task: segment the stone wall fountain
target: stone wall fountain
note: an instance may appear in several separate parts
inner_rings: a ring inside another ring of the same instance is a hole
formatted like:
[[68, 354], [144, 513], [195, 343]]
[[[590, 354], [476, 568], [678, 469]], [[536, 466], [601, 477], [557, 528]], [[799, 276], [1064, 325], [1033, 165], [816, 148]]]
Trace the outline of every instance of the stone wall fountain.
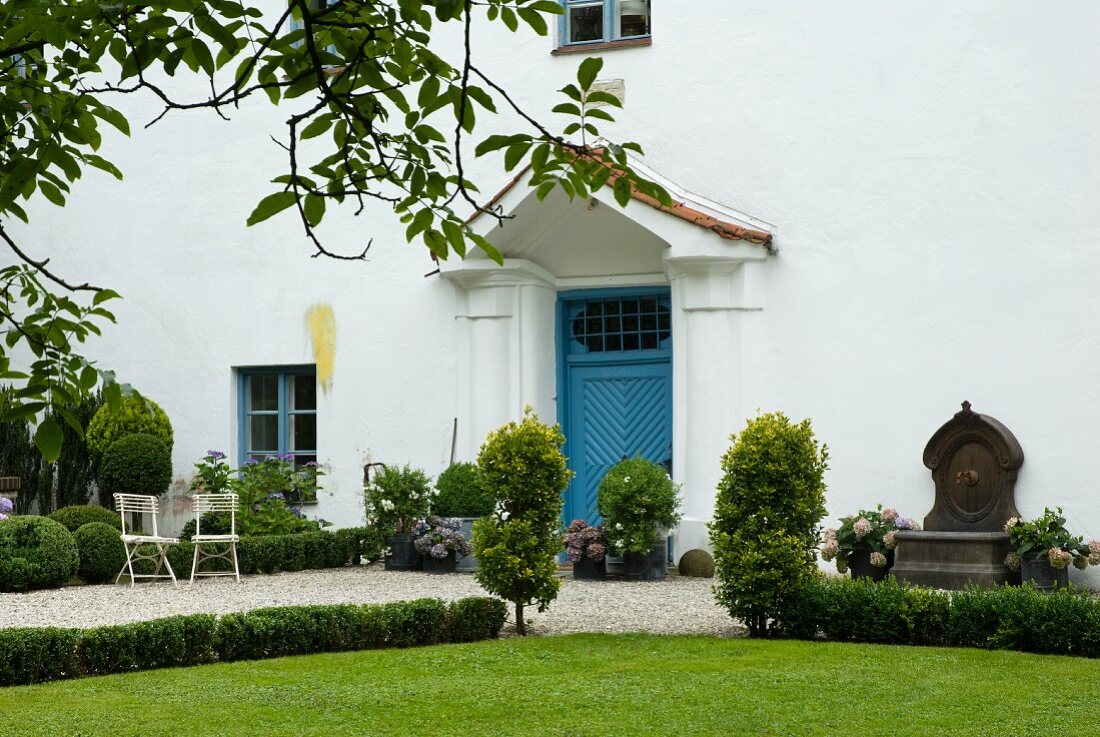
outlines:
[[923, 462], [931, 471], [935, 486], [935, 502], [920, 531], [899, 531], [895, 565], [891, 572], [901, 581], [944, 589], [960, 589], [969, 583], [985, 586], [1019, 582], [1019, 575], [1004, 567], [1003, 560], [1011, 548], [1003, 526], [1010, 517], [1019, 516], [1014, 499], [1014, 487], [1024, 453], [1014, 435], [995, 418], [973, 412], [969, 402], [963, 402], [961, 410], [932, 436], [924, 451]]

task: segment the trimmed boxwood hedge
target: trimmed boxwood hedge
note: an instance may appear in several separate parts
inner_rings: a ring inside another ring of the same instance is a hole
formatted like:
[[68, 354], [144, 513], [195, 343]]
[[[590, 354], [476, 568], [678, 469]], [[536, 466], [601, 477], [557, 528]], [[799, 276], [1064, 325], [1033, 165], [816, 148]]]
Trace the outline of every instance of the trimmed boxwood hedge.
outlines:
[[506, 604], [499, 599], [484, 597], [458, 600], [449, 605], [437, 598], [382, 604], [309, 606], [269, 608], [217, 617], [207, 614], [169, 617], [150, 621], [80, 630], [52, 628], [0, 629], [0, 686], [25, 684], [76, 677], [170, 667], [327, 652], [415, 646], [496, 638], [505, 620]]
[[78, 549], [71, 533], [61, 524], [46, 517], [34, 516], [15, 516], [0, 524], [0, 591], [8, 592], [60, 587], [76, 574], [78, 566]]
[[79, 554], [78, 576], [87, 583], [103, 583], [114, 580], [126, 562], [126, 552], [118, 530], [104, 523], [92, 522], [79, 527], [73, 534]]
[[1034, 653], [1100, 657], [1100, 600], [1091, 597], [1090, 592], [1069, 587], [1045, 594], [1027, 585], [985, 589], [973, 587], [953, 592], [903, 585], [890, 576], [876, 584], [864, 579], [822, 578], [803, 588], [777, 616], [777, 625], [782, 635], [802, 639], [826, 638], [830, 640], [913, 645], [938, 645], [1017, 650]]

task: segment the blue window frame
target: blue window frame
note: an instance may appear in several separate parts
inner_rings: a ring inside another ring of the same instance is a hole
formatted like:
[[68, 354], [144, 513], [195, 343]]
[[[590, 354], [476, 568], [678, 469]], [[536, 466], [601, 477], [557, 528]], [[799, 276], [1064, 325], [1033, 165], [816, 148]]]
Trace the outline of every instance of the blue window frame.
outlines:
[[650, 14], [650, 0], [561, 0], [565, 11], [559, 20], [559, 37], [563, 46], [597, 43], [648, 37], [651, 33]]
[[239, 464], [243, 464], [251, 458], [262, 459], [268, 456], [291, 456], [296, 468], [309, 462], [317, 462], [317, 392], [316, 371], [314, 366], [251, 367], [238, 371], [238, 432]]

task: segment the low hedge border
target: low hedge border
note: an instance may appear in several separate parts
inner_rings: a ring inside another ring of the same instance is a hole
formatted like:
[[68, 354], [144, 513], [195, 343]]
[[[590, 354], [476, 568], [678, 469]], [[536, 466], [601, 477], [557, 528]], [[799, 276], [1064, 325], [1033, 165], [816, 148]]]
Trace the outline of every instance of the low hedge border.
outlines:
[[268, 608], [216, 617], [209, 614], [177, 616], [129, 624], [84, 629], [38, 628], [0, 629], [0, 686], [29, 684], [53, 680], [162, 668], [329, 652], [417, 646], [497, 638], [504, 623], [507, 606], [502, 600], [479, 596], [448, 603], [430, 598], [383, 604], [351, 605], [326, 605]]
[[1100, 657], [1100, 600], [1091, 597], [1090, 592], [1072, 587], [1044, 593], [1028, 585], [985, 589], [974, 587], [952, 592], [900, 584], [891, 576], [876, 584], [864, 579], [824, 578], [804, 588], [776, 618], [781, 632], [787, 637], [890, 644], [956, 646], [1015, 650], [1032, 653]]
[[[384, 551], [381, 535], [374, 527], [340, 529], [334, 532], [324, 531], [278, 535], [242, 537], [237, 546], [240, 574], [266, 574], [314, 569], [335, 568], [378, 560]], [[194, 546], [189, 540], [183, 540], [168, 548], [168, 559], [178, 577], [189, 577], [193, 558]], [[203, 563], [203, 571], [219, 571], [232, 570], [228, 561], [215, 559]], [[136, 567], [136, 573], [152, 573], [154, 566], [151, 561], [140, 561]], [[156, 546], [148, 545], [138, 549], [143, 553], [156, 554]]]

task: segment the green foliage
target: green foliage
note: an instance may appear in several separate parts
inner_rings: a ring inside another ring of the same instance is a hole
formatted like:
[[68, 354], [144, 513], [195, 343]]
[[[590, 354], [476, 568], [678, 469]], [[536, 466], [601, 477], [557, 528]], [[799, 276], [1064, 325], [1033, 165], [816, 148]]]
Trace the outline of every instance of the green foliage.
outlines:
[[76, 574], [78, 566], [78, 549], [71, 533], [59, 523], [46, 517], [28, 516], [17, 516], [0, 523], [0, 592], [24, 591], [36, 589], [60, 587]]
[[809, 419], [795, 425], [783, 413], [770, 413], [751, 420], [722, 459], [723, 476], [719, 483], [714, 519], [709, 527], [719, 583], [715, 588], [716, 598], [734, 616], [743, 620], [753, 637], [769, 634], [769, 621], [801, 587], [811, 581], [815, 570], [819, 523], [824, 514], [824, 473], [827, 468], [827, 449], [816, 442]]
[[561, 542], [558, 526], [562, 510], [562, 495], [572, 474], [561, 451], [565, 439], [558, 426], [550, 427], [540, 422], [528, 407], [521, 423], [511, 422], [489, 434], [478, 455], [478, 466], [495, 502], [494, 514], [476, 521], [473, 532], [473, 547], [480, 566], [475, 576], [482, 587], [515, 605], [517, 633], [527, 634], [523, 617], [524, 606], [536, 605], [543, 612], [557, 595], [560, 582], [554, 575]]
[[119, 530], [110, 525], [97, 522], [90, 522], [77, 529], [73, 534], [79, 554], [79, 565], [77, 574], [81, 579], [90, 584], [105, 583], [115, 578], [126, 562], [126, 553], [121, 538]]
[[1019, 571], [1021, 558], [1027, 555], [1045, 555], [1055, 568], [1064, 568], [1071, 562], [1080, 569], [1100, 563], [1100, 542], [1085, 543], [1082, 537], [1073, 535], [1066, 529], [1062, 507], [1053, 510], [1047, 507], [1041, 517], [1030, 521], [1013, 517], [1006, 522], [1005, 529], [1016, 557], [1010, 554], [1006, 560], [1006, 566]]
[[386, 467], [372, 478], [365, 490], [365, 504], [369, 521], [373, 521], [388, 532], [410, 532], [415, 521], [426, 516], [430, 508], [432, 495], [430, 479], [423, 471], [406, 465], [402, 468]]
[[668, 530], [675, 526], [681, 517], [677, 510], [680, 504], [679, 487], [672, 480], [664, 468], [646, 459], [638, 457], [621, 461], [610, 469], [601, 481], [598, 488], [598, 511], [603, 518], [609, 546], [619, 555], [629, 552], [638, 553], [649, 553], [655, 546], [658, 530]]
[[493, 498], [481, 477], [480, 472], [476, 464], [465, 462], [454, 464], [442, 472], [436, 481], [437, 493], [431, 504], [431, 513], [448, 518], [464, 518], [489, 516], [493, 509]]
[[786, 602], [777, 616], [779, 631], [789, 636], [809, 639], [822, 636], [832, 640], [914, 645], [945, 645], [1018, 650], [1038, 653], [1100, 657], [1100, 602], [1086, 590], [1063, 588], [1047, 594], [1027, 585], [984, 589], [973, 587], [950, 593], [926, 588], [905, 586], [890, 576], [876, 584], [864, 579], [822, 578], [799, 588], [797, 595]]
[[447, 604], [437, 598], [369, 605], [325, 605], [267, 608], [217, 617], [207, 614], [176, 616], [128, 624], [84, 629], [0, 629], [0, 687], [76, 677], [294, 655], [392, 647], [409, 647], [496, 638], [503, 623], [503, 602], [487, 598], [466, 598]]
[[117, 532], [121, 532], [121, 519], [119, 514], [98, 505], [78, 505], [61, 508], [50, 514], [49, 518], [60, 523], [72, 532], [89, 523], [102, 523], [113, 527]]
[[124, 436], [113, 442], [102, 458], [99, 470], [100, 487], [104, 494], [125, 493], [132, 494], [159, 495], [166, 491], [172, 480], [172, 466], [170, 449], [159, 438], [149, 434], [139, 433]]
[[[363, 559], [369, 561], [381, 558], [383, 548], [379, 533], [363, 528], [354, 528], [336, 533], [321, 530], [283, 535], [243, 536], [237, 544], [238, 563], [241, 574], [271, 574], [280, 572], [342, 567]], [[178, 544], [168, 547], [167, 559], [178, 575], [190, 571], [194, 547], [190, 541], [182, 540]], [[203, 563], [205, 572], [231, 570], [230, 562], [223, 560], [211, 560]], [[139, 561], [135, 566], [136, 573], [152, 573], [155, 565], [149, 561]], [[154, 554], [156, 549], [152, 544], [139, 547], [139, 553]]]
[[152, 400], [136, 396], [132, 396], [122, 401], [117, 411], [108, 404], [103, 406], [97, 411], [88, 424], [86, 432], [86, 445], [95, 458], [102, 458], [116, 441], [127, 436], [137, 434], [147, 434], [156, 437], [171, 451], [173, 444], [173, 430], [167, 414]]

